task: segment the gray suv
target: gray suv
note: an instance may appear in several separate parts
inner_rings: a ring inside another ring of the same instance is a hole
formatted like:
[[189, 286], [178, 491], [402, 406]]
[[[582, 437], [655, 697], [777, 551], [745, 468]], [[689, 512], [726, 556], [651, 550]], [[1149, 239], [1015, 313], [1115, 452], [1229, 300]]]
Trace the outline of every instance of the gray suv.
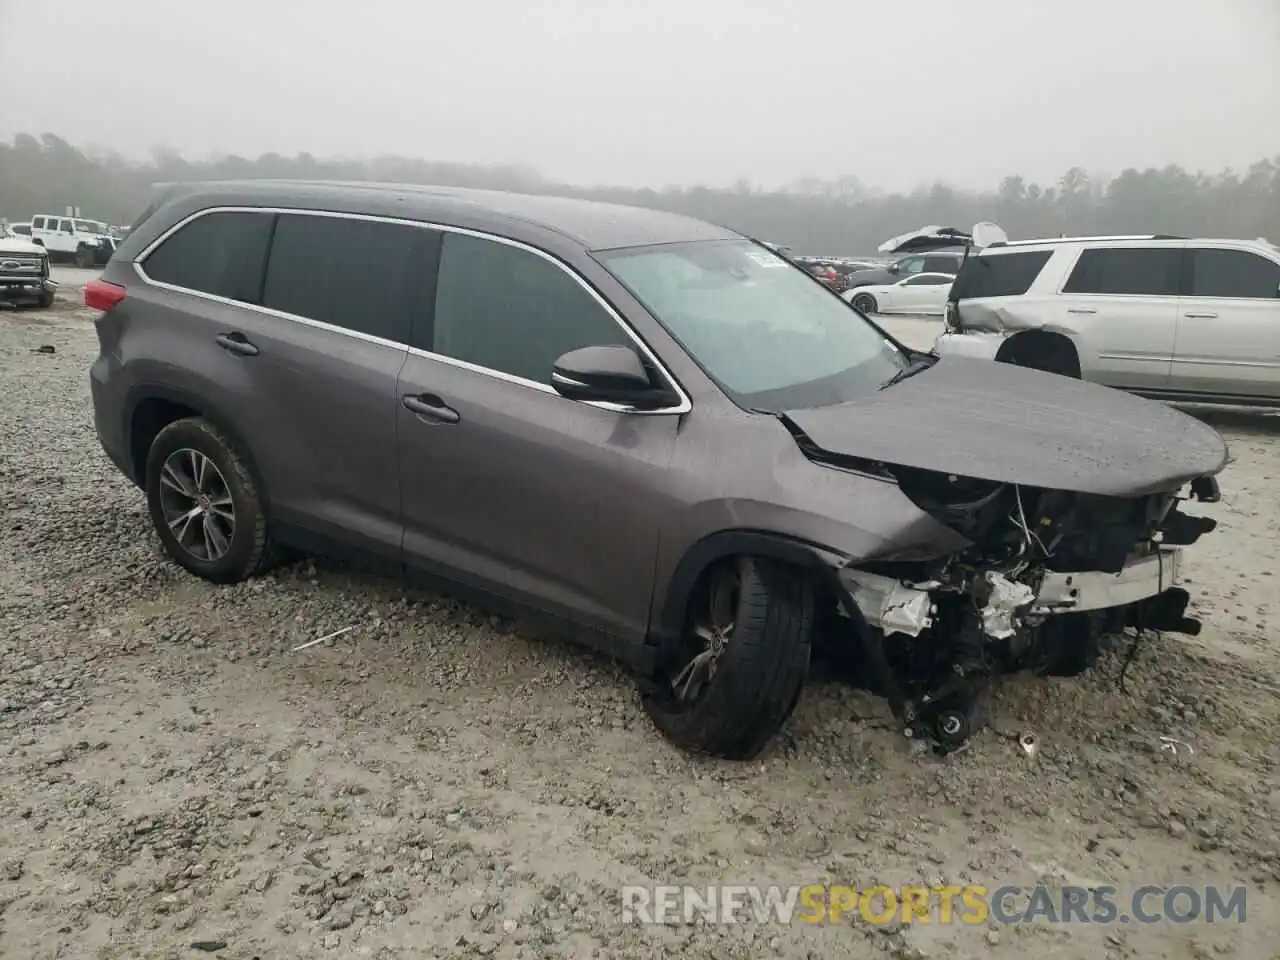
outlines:
[[647, 713], [676, 744], [728, 757], [754, 757], [796, 706], [816, 644], [855, 651], [907, 732], [949, 750], [972, 732], [975, 701], [988, 677], [1006, 668], [1074, 672], [1087, 667], [1105, 634], [1137, 621], [1153, 628], [1195, 631], [1179, 581], [1179, 551], [1213, 525], [1178, 510], [1179, 490], [1212, 500], [1227, 451], [1215, 431], [1167, 407], [1094, 385], [1021, 368], [912, 352], [787, 260], [730, 230], [670, 214], [566, 199], [395, 185], [253, 181], [172, 186], [156, 200], [85, 294], [102, 347], [90, 373], [97, 429], [107, 455], [145, 493], [153, 525], [168, 556], [194, 574], [220, 584], [254, 576], [291, 549], [356, 555], [432, 581], [499, 610], [535, 617], [625, 661], [640, 675]]

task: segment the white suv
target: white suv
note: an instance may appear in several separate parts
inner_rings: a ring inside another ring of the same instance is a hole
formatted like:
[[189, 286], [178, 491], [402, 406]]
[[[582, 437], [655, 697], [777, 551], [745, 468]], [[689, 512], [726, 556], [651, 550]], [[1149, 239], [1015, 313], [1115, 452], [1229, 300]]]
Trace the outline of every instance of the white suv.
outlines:
[[30, 235], [33, 241], [46, 248], [52, 260], [73, 261], [77, 267], [88, 268], [104, 265], [115, 250], [115, 240], [110, 235], [107, 225], [102, 222], [66, 216], [46, 215], [35, 215], [30, 222]]
[[979, 357], [1057, 372], [1164, 400], [1280, 406], [1280, 249], [1268, 242], [1143, 236], [1079, 238], [996, 243], [969, 256], [952, 286], [946, 310], [946, 331], [937, 339], [937, 354]]

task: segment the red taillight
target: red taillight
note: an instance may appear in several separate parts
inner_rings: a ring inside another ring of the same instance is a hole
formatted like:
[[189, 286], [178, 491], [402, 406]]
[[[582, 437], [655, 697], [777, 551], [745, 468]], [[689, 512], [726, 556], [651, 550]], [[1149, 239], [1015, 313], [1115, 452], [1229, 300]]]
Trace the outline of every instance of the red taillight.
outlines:
[[84, 302], [87, 307], [101, 311], [109, 311], [126, 298], [126, 290], [122, 286], [98, 279], [87, 282], [84, 289]]

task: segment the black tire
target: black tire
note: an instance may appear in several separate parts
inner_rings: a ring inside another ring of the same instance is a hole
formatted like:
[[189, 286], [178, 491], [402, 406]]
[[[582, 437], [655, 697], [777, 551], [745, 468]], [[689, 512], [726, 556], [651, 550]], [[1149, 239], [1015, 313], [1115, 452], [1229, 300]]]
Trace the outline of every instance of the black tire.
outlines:
[[[246, 580], [275, 563], [279, 555], [270, 540], [262, 496], [244, 459], [233, 442], [206, 420], [196, 417], [175, 421], [162, 429], [151, 444], [146, 463], [146, 494], [151, 519], [167, 555], [175, 562], [196, 576], [213, 583], [226, 584]], [[230, 501], [234, 517], [225, 551], [213, 559], [202, 556], [182, 544], [166, 516], [166, 495], [175, 488], [162, 478], [166, 463], [173, 456], [192, 452], [205, 456], [216, 469], [221, 485]]]
[[53, 291], [44, 290], [40, 295], [38, 299], [38, 305], [42, 308], [49, 308], [53, 306], [55, 299], [55, 295]]
[[671, 669], [661, 671], [654, 691], [644, 694], [644, 707], [654, 724], [670, 741], [685, 749], [733, 760], [752, 760], [789, 718], [798, 703], [810, 663], [815, 620], [815, 597], [812, 583], [803, 572], [776, 562], [757, 558], [737, 559], [738, 599], [733, 629], [717, 664], [716, 673], [693, 702], [682, 702], [671, 689]]
[[855, 309], [864, 314], [874, 314], [878, 312], [878, 303], [873, 295], [863, 293], [854, 295], [851, 302]]
[[80, 245], [77, 249], [75, 255], [75, 264], [78, 268], [85, 269], [90, 269], [94, 267], [96, 259], [93, 249], [84, 245]]

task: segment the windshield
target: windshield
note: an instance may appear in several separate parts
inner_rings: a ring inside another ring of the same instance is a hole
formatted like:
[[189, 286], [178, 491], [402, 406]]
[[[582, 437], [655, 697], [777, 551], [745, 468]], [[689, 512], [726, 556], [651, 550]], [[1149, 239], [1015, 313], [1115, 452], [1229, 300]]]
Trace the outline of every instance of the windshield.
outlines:
[[105, 233], [105, 225], [99, 222], [82, 220], [76, 220], [75, 227], [77, 233], [101, 234]]
[[848, 304], [773, 252], [744, 239], [660, 245], [607, 251], [596, 254], [605, 267], [639, 299], [718, 385], [740, 406], [771, 411], [829, 405], [872, 393], [907, 364], [907, 358]]

